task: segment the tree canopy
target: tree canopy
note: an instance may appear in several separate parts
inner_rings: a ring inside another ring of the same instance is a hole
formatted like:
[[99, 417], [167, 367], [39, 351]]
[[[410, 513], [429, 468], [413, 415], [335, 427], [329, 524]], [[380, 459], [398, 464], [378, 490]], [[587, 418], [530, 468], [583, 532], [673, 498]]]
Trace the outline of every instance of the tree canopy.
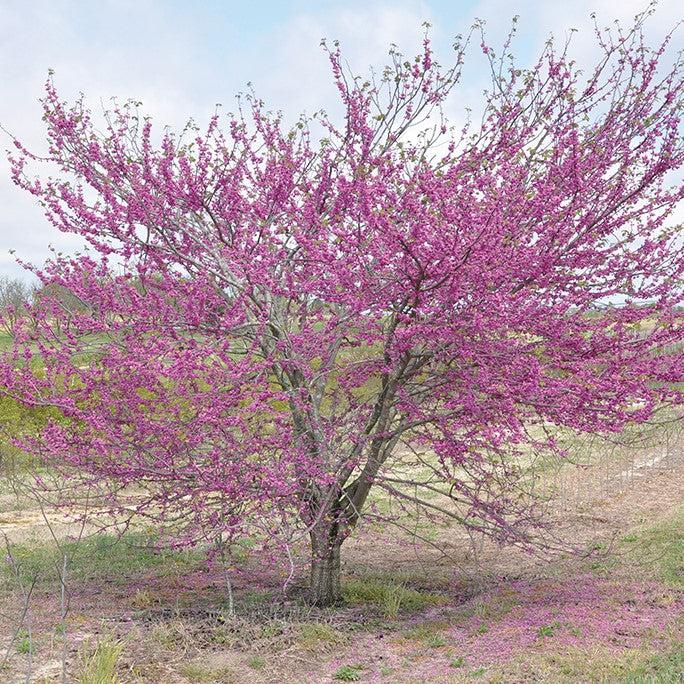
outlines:
[[[339, 600], [339, 548], [367, 509], [371, 488], [509, 543], [526, 544], [540, 520], [533, 501], [522, 493], [521, 457], [533, 449], [556, 449], [552, 426], [595, 432], [618, 431], [628, 422], [646, 420], [661, 402], [681, 402], [683, 259], [680, 228], [670, 220], [684, 193], [670, 175], [682, 166], [682, 63], [662, 69], [667, 42], [653, 50], [643, 43], [643, 16], [630, 31], [595, 32], [603, 52], [593, 71], [581, 74], [565, 47], [549, 42], [531, 69], [516, 66], [507, 43], [499, 57], [482, 41], [482, 51], [493, 76], [481, 120], [456, 129], [446, 120], [442, 104], [460, 80], [465, 46], [457, 42], [451, 67], [439, 67], [428, 39], [414, 60], [392, 51], [387, 69], [364, 80], [346, 72], [338, 46], [326, 49], [345, 113], [340, 125], [321, 113], [288, 127], [255, 96], [246, 96], [235, 114], [213, 117], [204, 131], [191, 124], [180, 134], [156, 134], [137, 102], [114, 107], [100, 127], [82, 100], [66, 104], [49, 79], [43, 104], [50, 152], [41, 159], [17, 141], [12, 160], [14, 181], [41, 201], [54, 228], [82, 236], [91, 248], [84, 254], [58, 257], [34, 271], [44, 285], [70, 292], [72, 298], [43, 296], [33, 304], [32, 325], [16, 331], [16, 345], [0, 364], [0, 384], [23, 403], [58, 407], [62, 417], [23, 444], [71, 477], [111, 484], [111, 505], [135, 486], [134, 511], [173, 527], [181, 542], [256, 533], [287, 543], [304, 534], [312, 537], [312, 601], [323, 605]], [[31, 167], [44, 162], [60, 171], [48, 178], [33, 177]]]

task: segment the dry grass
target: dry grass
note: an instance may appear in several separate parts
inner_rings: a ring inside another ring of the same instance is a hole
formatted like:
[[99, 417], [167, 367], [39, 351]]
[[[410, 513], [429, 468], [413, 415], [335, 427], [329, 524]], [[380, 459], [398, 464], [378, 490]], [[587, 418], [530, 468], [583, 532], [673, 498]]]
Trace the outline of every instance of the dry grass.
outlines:
[[[62, 643], [66, 639], [70, 681], [82, 684], [186, 684], [209, 682], [256, 684], [347, 681], [425, 682], [644, 682], [684, 682], [684, 623], [672, 624], [660, 640], [645, 636], [626, 645], [611, 643], [559, 647], [559, 637], [567, 627], [562, 615], [531, 626], [535, 645], [500, 662], [475, 660], [469, 646], [490, 637], [531, 599], [510, 580], [524, 579], [527, 586], [552, 582], [571, 585], [578, 567], [585, 573], [590, 565], [571, 557], [542, 562], [484, 544], [479, 555], [466, 558], [454, 543], [458, 531], [437, 529], [433, 532], [442, 549], [458, 549], [458, 576], [452, 559], [389, 540], [380, 549], [374, 536], [350, 545], [346, 552], [355, 572], [344, 581], [345, 608], [320, 612], [307, 607], [294, 595], [285, 600], [277, 590], [277, 581], [254, 581], [251, 571], [264, 576], [256, 558], [245, 557], [235, 589], [237, 617], [227, 616], [222, 582], [205, 569], [197, 555], [159, 551], [141, 531], [114, 543], [109, 537], [93, 537], [75, 548], [69, 576], [69, 609], [63, 633], [60, 628], [58, 565], [54, 545], [46, 540], [13, 544], [19, 573], [4, 565], [0, 577], [0, 636], [17, 627], [22, 611], [22, 592], [35, 580], [30, 607], [31, 647], [12, 646], [0, 681], [22, 680], [31, 656], [35, 682], [58, 682]], [[614, 581], [660, 581], [650, 598], [656, 609], [680, 600], [684, 591], [684, 511], [681, 507], [684, 467], [676, 472], [639, 480], [639, 489], [619, 493], [601, 506], [601, 520], [567, 516], [563, 532], [586, 545], [604, 546], [604, 556], [591, 559], [591, 572]]]

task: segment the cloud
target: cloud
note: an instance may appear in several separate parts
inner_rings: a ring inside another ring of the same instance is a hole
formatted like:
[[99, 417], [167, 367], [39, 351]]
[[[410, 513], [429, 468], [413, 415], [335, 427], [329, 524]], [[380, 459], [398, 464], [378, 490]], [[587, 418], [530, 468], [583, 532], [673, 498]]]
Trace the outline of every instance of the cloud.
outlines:
[[[241, 3], [198, 3], [191, 6], [169, 0], [104, 0], [95, 4], [69, 0], [34, 0], [24, 3], [0, 0], [0, 78], [4, 87], [0, 105], [0, 123], [32, 147], [44, 149], [44, 134], [38, 102], [48, 68], [54, 68], [59, 92], [69, 99], [84, 91], [89, 106], [96, 108], [112, 96], [139, 99], [156, 122], [179, 128], [190, 115], [204, 121], [219, 101], [231, 108], [233, 95], [251, 80], [257, 93], [275, 109], [282, 109], [290, 119], [305, 109], [309, 113], [321, 108], [339, 114], [339, 105], [326, 58], [319, 46], [320, 38], [339, 39], [352, 69], [363, 74], [369, 65], [383, 66], [391, 42], [410, 55], [418, 51], [422, 37], [421, 22], [429, 20], [440, 60], [448, 63], [451, 36], [466, 31], [475, 17], [485, 18], [493, 45], [502, 42], [514, 11], [507, 0], [483, 0], [470, 4], [448, 0], [350, 0], [346, 2], [291, 3], [259, 4], [260, 13]], [[519, 0], [514, 10], [521, 15], [517, 53], [528, 63], [552, 32], [561, 39], [572, 26], [584, 29], [574, 40], [575, 54], [588, 63], [595, 53], [589, 14], [595, 8], [602, 25], [617, 17], [626, 22], [645, 5], [642, 1], [583, 0], [561, 3]], [[0, 159], [0, 275], [20, 272], [7, 253], [13, 247], [22, 258], [41, 263], [48, 255], [49, 242], [59, 249], [73, 250], [79, 241], [50, 227], [36, 203], [10, 183], [4, 155]], [[474, 53], [466, 68], [466, 78], [450, 110], [461, 119], [465, 105], [476, 105], [486, 84], [481, 62]], [[662, 0], [648, 28], [656, 39], [674, 24], [678, 15], [676, 0]], [[10, 139], [0, 134], [0, 149], [8, 147]]]
[[[171, 4], [147, 0], [85, 4], [66, 0], [35, 0], [30, 3], [0, 2], [0, 70], [5, 98], [0, 102], [0, 123], [34, 150], [44, 149], [44, 133], [38, 101], [49, 68], [54, 69], [59, 93], [69, 99], [83, 92], [90, 107], [97, 109], [102, 101], [106, 106], [111, 97], [139, 99], [156, 122], [179, 128], [191, 116], [205, 120], [219, 100], [231, 107], [230, 96], [252, 80], [261, 96], [287, 112], [313, 111], [325, 106], [334, 108], [337, 95], [330, 81], [329, 66], [319, 44], [321, 37], [340, 38], [357, 69], [382, 60], [391, 42], [417, 43], [420, 23], [431, 14], [423, 3], [348, 3], [336, 9], [297, 13], [249, 40], [234, 30], [223, 35], [224, 43], [215, 45], [213, 54], [204, 44], [200, 29], [167, 9]], [[81, 242], [52, 228], [45, 220], [36, 202], [11, 184], [4, 154], [0, 162], [0, 274], [21, 272], [7, 252], [15, 248], [19, 257], [40, 263], [49, 256], [48, 243], [60, 249], [72, 250]], [[3, 148], [10, 147], [11, 138], [2, 135]], [[209, 21], [198, 8], [195, 18]]]
[[[93, 3], [99, 8], [96, 15], [82, 2], [35, 0], [29, 3], [0, 2], [0, 74], [3, 84], [3, 97], [0, 103], [0, 124], [38, 152], [45, 148], [39, 101], [49, 68], [54, 69], [56, 82], [61, 93], [68, 98], [76, 97], [80, 91], [86, 93], [88, 103], [95, 108], [113, 96], [143, 100], [148, 113], [169, 124], [180, 125], [189, 112], [205, 106], [204, 97], [188, 97], [194, 71], [202, 71], [177, 46], [187, 44], [183, 31], [166, 20], [154, 2]], [[0, 274], [19, 274], [21, 270], [8, 255], [8, 249], [15, 249], [20, 258], [41, 262], [48, 256], [48, 243], [69, 251], [81, 243], [76, 238], [58, 232], [46, 222], [36, 202], [11, 184], [4, 153], [0, 160]], [[2, 133], [0, 149], [10, 148], [11, 139]], [[148, 39], [154, 26], [154, 41]]]
[[256, 91], [267, 100], [293, 115], [303, 111], [311, 113], [319, 109], [334, 110], [337, 105], [337, 93], [331, 80], [329, 63], [320, 45], [321, 39], [326, 39], [331, 47], [334, 40], [340, 40], [344, 58], [355, 73], [367, 73], [370, 65], [380, 67], [385, 64], [390, 44], [395, 43], [409, 54], [414, 54], [419, 49], [421, 40], [421, 24], [433, 16], [426, 3], [405, 2], [370, 3], [349, 2], [329, 10], [308, 11], [296, 14], [290, 20], [266, 37], [263, 43], [275, 46], [271, 52], [272, 68], [264, 71], [255, 82]]

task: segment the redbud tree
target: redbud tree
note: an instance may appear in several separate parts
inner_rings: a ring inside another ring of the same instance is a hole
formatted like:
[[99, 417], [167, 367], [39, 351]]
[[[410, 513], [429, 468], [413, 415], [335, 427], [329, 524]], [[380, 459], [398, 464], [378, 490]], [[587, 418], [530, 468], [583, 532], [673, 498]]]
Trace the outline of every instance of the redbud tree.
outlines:
[[[534, 502], [523, 495], [524, 459], [531, 449], [554, 448], [553, 426], [584, 432], [614, 432], [649, 417], [659, 404], [681, 401], [683, 257], [672, 215], [684, 193], [671, 174], [684, 162], [680, 122], [683, 101], [682, 62], [662, 67], [669, 39], [654, 50], [645, 45], [642, 16], [631, 30], [595, 30], [599, 53], [594, 69], [582, 73], [570, 58], [570, 47], [548, 43], [531, 69], [517, 67], [507, 42], [501, 55], [481, 45], [492, 78], [476, 123], [450, 126], [444, 111], [456, 97], [467, 41], [457, 44], [450, 68], [436, 64], [429, 39], [413, 61], [392, 50], [386, 70], [359, 79], [344, 68], [338, 46], [326, 49], [344, 112], [339, 123], [321, 112], [289, 126], [252, 94], [239, 100], [236, 114], [212, 117], [207, 127], [156, 134], [137, 102], [112, 107], [97, 124], [82, 99], [70, 104], [61, 100], [50, 78], [43, 103], [49, 150], [41, 158], [17, 141], [11, 156], [14, 183], [38, 198], [54, 228], [83, 237], [90, 249], [71, 256], [58, 255], [35, 271], [43, 287], [0, 370], [2, 390], [29, 406], [53, 407], [42, 431], [20, 441], [60, 473], [93, 484], [109, 483], [109, 501], [174, 530], [180, 543], [220, 537], [311, 539], [310, 601], [323, 606], [340, 600], [340, 547], [381, 494], [510, 543], [527, 544], [540, 520]], [[49, 167], [51, 176], [35, 176], [34, 165]]]

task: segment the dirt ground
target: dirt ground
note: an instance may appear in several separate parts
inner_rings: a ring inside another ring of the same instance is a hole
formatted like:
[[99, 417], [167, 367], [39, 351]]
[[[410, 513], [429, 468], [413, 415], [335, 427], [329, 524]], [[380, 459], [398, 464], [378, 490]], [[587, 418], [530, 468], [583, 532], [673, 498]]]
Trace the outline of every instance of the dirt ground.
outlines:
[[[338, 610], [315, 611], [296, 601], [298, 578], [288, 599], [279, 594], [283, 577], [259, 557], [247, 558], [232, 580], [239, 609], [237, 619], [224, 617], [225, 582], [221, 574], [205, 566], [171, 562], [123, 569], [110, 581], [97, 576], [71, 582], [66, 593], [67, 611], [58, 581], [19, 586], [7, 579], [0, 595], [0, 682], [59, 682], [63, 663], [67, 663], [67, 681], [98, 682], [79, 678], [98, 643], [120, 643], [119, 682], [190, 684], [197, 682], [310, 683], [343, 681], [440, 682], [628, 681], [621, 674], [684, 640], [684, 587], [661, 583], [654, 567], [627, 554], [619, 541], [629, 532], [672, 515], [684, 505], [684, 457], [669, 468], [646, 468], [609, 496], [559, 507], [553, 515], [553, 531], [559, 541], [585, 551], [581, 553], [558, 552], [534, 555], [471, 538], [459, 527], [437, 529], [430, 543], [412, 543], [399, 530], [363, 530], [345, 546], [343, 575], [363, 598], [365, 586], [392, 587], [420, 600], [414, 609], [391, 611], [391, 592], [378, 599], [357, 600]], [[43, 543], [51, 537], [42, 510], [29, 508], [6, 510], [0, 513], [0, 526], [10, 545], [28, 538]], [[59, 514], [47, 514], [57, 537], [73, 535], [79, 526], [68, 525]], [[31, 626], [29, 647], [25, 627], [16, 632], [18, 623]], [[667, 643], [660, 640], [660, 632], [669, 634]]]

